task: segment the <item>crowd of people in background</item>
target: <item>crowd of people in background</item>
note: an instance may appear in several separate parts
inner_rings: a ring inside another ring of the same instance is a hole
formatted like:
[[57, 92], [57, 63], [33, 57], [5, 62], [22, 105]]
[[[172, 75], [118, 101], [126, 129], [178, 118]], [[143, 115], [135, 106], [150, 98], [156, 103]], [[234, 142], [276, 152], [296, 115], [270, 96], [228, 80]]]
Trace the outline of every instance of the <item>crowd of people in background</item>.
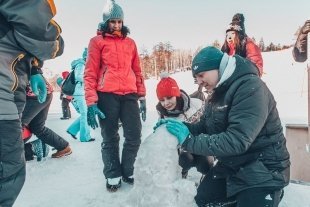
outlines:
[[[159, 116], [154, 129], [164, 124], [168, 132], [174, 135], [179, 144], [176, 151], [179, 157], [181, 172], [180, 178], [186, 179], [190, 168], [195, 167], [202, 175], [195, 198], [197, 206], [258, 206], [278, 206], [283, 196], [283, 189], [289, 182], [290, 162], [283, 131], [273, 95], [261, 79], [264, 74], [262, 54], [259, 48], [246, 33], [243, 14], [236, 13], [226, 30], [224, 43], [220, 50], [213, 47], [205, 47], [192, 59], [192, 74], [200, 88], [196, 93], [189, 95], [179, 88], [179, 84], [167, 74], [163, 74], [155, 89], [159, 103], [155, 106]], [[0, 2], [0, 67], [0, 77], [2, 81], [0, 85], [0, 206], [12, 206], [25, 181], [25, 163], [35, 158], [40, 161], [49, 154], [50, 147], [56, 150], [50, 157], [59, 158], [70, 155], [72, 151], [68, 140], [46, 126], [49, 108], [53, 98], [53, 89], [43, 76], [42, 69], [44, 61], [55, 58], [63, 53], [64, 43], [60, 34], [61, 28], [51, 19], [55, 14], [55, 6], [52, 1], [44, 2], [38, 1], [30, 7], [26, 1], [5, 0]], [[91, 135], [91, 129], [101, 128], [102, 143], [101, 148], [103, 167], [103, 174], [106, 180], [106, 189], [110, 192], [117, 192], [124, 182], [134, 186], [134, 165], [141, 142], [142, 121], [146, 121], [146, 90], [139, 60], [139, 55], [135, 41], [129, 37], [129, 28], [124, 25], [124, 11], [114, 0], [108, 0], [104, 8], [102, 21], [98, 25], [96, 35], [90, 39], [88, 47], [84, 49], [81, 58], [71, 61], [71, 70], [74, 71], [75, 85], [74, 93], [70, 95], [60, 92], [62, 115], [61, 120], [71, 121], [70, 103], [79, 115], [68, 127], [66, 131], [69, 137], [84, 142], [96, 141]], [[307, 20], [301, 29], [293, 50], [295, 61], [302, 62], [307, 59], [307, 35], [310, 31], [310, 20]], [[57, 80], [57, 85], [61, 88], [70, 72], [65, 70]], [[119, 130], [122, 125], [124, 141], [121, 154], [119, 145], [120, 139]], [[32, 134], [36, 136], [38, 140], [31, 140]], [[35, 22], [28, 20], [36, 18]], [[203, 87], [207, 93], [202, 92]]]

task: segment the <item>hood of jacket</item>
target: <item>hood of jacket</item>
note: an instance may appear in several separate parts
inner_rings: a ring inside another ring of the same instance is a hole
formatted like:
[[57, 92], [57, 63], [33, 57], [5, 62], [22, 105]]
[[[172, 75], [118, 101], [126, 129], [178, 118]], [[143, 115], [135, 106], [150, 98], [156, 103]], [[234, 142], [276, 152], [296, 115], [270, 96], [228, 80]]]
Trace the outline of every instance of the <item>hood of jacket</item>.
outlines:
[[[228, 89], [231, 85], [233, 82], [246, 75], [260, 76], [259, 75], [256, 66], [250, 61], [238, 55], [235, 55], [234, 58], [236, 59], [236, 63], [234, 71], [230, 76], [226, 78], [226, 80], [221, 83], [214, 91], [216, 93], [221, 93], [228, 90]], [[229, 66], [227, 65], [225, 69], [226, 70], [227, 70]]]
[[73, 69], [79, 64], [85, 64], [85, 63], [84, 59], [80, 58], [79, 59], [73, 60], [71, 64], [71, 68]]

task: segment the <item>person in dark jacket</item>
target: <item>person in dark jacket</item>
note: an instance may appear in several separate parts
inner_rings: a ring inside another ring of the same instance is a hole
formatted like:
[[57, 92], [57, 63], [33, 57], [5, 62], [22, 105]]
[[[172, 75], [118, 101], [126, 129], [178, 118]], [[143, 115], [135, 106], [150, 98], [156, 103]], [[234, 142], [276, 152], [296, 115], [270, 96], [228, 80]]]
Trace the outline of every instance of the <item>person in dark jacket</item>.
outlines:
[[214, 47], [206, 47], [199, 52], [193, 60], [192, 65], [193, 76], [197, 78], [198, 84], [203, 85], [209, 94], [208, 100], [204, 115], [198, 123], [194, 124], [184, 123], [173, 119], [169, 120], [160, 120], [157, 125], [165, 124], [168, 131], [175, 136], [184, 149], [195, 154], [210, 156], [216, 156], [218, 162], [203, 179], [198, 188], [195, 200], [198, 206], [231, 206], [246, 207], [278, 206], [284, 187], [289, 184], [290, 172], [290, 162], [282, 127], [274, 98], [267, 86], [259, 77], [257, 68], [248, 60], [237, 55], [229, 56]]
[[[63, 115], [60, 119], [62, 120], [66, 120], [71, 118], [71, 112], [69, 104], [71, 102], [72, 98], [72, 96], [69, 96], [65, 95], [61, 90], [60, 92], [60, 96], [62, 109]], [[62, 74], [62, 80], [64, 80], [68, 77], [69, 73], [69, 71], [63, 71]], [[57, 84], [61, 87], [63, 81], [60, 82], [62, 83]]]
[[[69, 155], [73, 152], [72, 151], [67, 141], [52, 130], [45, 126], [45, 122], [48, 114], [49, 108], [53, 98], [53, 89], [51, 85], [45, 80], [47, 89], [47, 95], [45, 103], [39, 103], [37, 96], [33, 92], [30, 86], [28, 85], [26, 90], [27, 94], [25, 107], [23, 112], [21, 121], [23, 126], [30, 130], [34, 135], [44, 143], [50, 145], [58, 151], [53, 153], [51, 157], [54, 158], [58, 158]], [[33, 150], [33, 147], [31, 143], [25, 143], [25, 156], [27, 161], [33, 159], [33, 155], [37, 156], [38, 162], [42, 157], [42, 153], [36, 153], [36, 151], [42, 151], [40, 150]]]
[[49, 59], [52, 59], [62, 54], [64, 46], [62, 38], [60, 34], [61, 29], [57, 23], [51, 19], [56, 15], [56, 9], [53, 0], [47, 1], [43, 1], [31, 0], [27, 1], [7, 0], [1, 0], [0, 3], [0, 98], [0, 207], [7, 207], [13, 205], [25, 181], [25, 169], [24, 144], [21, 137], [22, 131], [20, 117], [24, 107], [26, 98], [26, 86], [29, 82], [28, 77], [30, 74], [30, 83], [40, 102], [44, 102], [46, 98], [46, 88], [44, 80], [39, 71], [30, 71], [31, 63], [35, 58], [39, 62]]
[[303, 62], [307, 60], [308, 56], [307, 52], [308, 48], [308, 40], [307, 36], [310, 31], [310, 20], [307, 20], [301, 28], [298, 35], [296, 42], [292, 51], [295, 61], [299, 62]]

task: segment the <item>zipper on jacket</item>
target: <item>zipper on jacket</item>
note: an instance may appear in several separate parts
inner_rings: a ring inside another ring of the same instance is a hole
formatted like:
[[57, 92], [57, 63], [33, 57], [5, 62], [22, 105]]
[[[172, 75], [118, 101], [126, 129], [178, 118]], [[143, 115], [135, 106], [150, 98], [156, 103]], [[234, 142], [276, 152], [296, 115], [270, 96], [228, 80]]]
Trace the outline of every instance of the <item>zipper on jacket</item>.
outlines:
[[11, 66], [11, 70], [14, 76], [14, 83], [11, 89], [13, 91], [15, 91], [17, 89], [18, 85], [18, 77], [15, 71], [15, 67], [18, 62], [25, 56], [24, 54], [20, 54], [20, 56], [19, 54], [12, 63]]
[[104, 80], [104, 76], [107, 70], [107, 67], [105, 67], [105, 69], [102, 74], [102, 78], [99, 84], [101, 88], [102, 86], [103, 88]]

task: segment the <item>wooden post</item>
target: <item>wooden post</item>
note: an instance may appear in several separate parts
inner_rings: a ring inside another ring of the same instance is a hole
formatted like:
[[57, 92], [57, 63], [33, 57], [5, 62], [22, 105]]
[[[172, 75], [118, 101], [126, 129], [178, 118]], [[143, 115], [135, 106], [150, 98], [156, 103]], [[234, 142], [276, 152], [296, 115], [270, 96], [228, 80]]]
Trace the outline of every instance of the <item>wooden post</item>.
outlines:
[[310, 33], [308, 33], [307, 36], [307, 68], [308, 84], [308, 136], [306, 148], [307, 152], [310, 153]]

